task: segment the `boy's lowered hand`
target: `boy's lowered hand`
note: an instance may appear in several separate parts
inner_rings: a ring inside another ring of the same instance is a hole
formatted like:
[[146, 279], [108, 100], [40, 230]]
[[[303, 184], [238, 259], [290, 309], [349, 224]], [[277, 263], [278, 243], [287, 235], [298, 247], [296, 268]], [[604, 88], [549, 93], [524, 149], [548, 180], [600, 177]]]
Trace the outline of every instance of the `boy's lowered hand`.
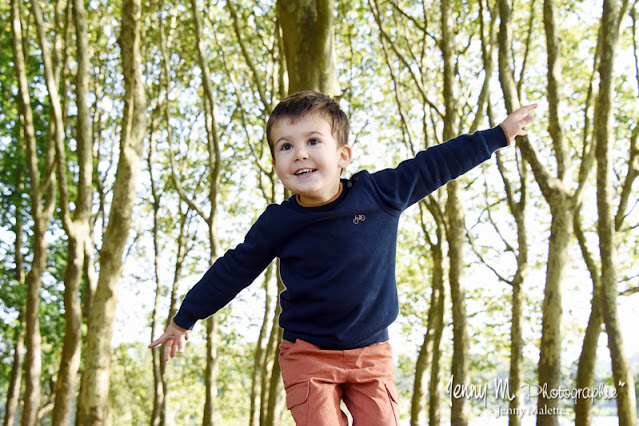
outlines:
[[527, 134], [525, 126], [531, 123], [535, 115], [529, 112], [538, 107], [538, 103], [529, 105], [525, 106], [518, 109], [508, 116], [500, 125], [504, 131], [508, 140], [508, 144], [509, 146], [516, 136], [522, 136]]
[[172, 359], [176, 353], [183, 353], [185, 348], [186, 342], [188, 339], [188, 334], [190, 331], [177, 326], [172, 320], [165, 332], [157, 339], [150, 344], [147, 348], [153, 348], [161, 344], [164, 344], [164, 355], [165, 361], [169, 361], [169, 355]]

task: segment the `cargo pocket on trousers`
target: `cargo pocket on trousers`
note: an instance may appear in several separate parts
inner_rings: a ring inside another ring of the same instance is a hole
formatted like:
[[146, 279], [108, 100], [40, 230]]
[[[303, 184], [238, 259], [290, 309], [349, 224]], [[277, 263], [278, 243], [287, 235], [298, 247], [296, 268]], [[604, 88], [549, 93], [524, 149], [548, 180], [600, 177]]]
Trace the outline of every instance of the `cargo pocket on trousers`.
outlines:
[[297, 426], [304, 426], [307, 424], [308, 412], [308, 401], [310, 385], [310, 382], [305, 382], [293, 386], [286, 390], [286, 403], [287, 407], [290, 411], [292, 416], [295, 421]]
[[392, 411], [396, 426], [400, 425], [399, 424], [399, 417], [398, 396], [394, 384], [390, 383], [391, 384], [385, 383], [386, 390], [389, 398]]

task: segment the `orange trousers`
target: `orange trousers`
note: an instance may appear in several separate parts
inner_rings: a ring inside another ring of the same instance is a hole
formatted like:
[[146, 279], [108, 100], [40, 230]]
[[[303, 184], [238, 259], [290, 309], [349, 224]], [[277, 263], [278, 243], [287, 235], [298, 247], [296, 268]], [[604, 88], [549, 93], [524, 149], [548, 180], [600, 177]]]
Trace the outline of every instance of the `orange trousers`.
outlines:
[[348, 418], [340, 407], [340, 400], [344, 401], [353, 418], [353, 426], [399, 426], [397, 395], [394, 384], [394, 376], [392, 351], [389, 342], [376, 344], [363, 348], [351, 350], [323, 350], [307, 342], [299, 339], [294, 343], [283, 341], [280, 346], [279, 360], [286, 393], [286, 404], [298, 426], [348, 426]]

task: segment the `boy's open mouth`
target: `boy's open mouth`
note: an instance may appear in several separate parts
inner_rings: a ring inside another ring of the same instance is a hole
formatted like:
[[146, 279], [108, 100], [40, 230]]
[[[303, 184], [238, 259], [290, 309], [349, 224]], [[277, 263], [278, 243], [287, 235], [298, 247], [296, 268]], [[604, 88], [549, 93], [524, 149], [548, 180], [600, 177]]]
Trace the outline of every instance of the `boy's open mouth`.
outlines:
[[306, 175], [312, 173], [316, 171], [318, 169], [313, 169], [307, 168], [309, 169], [303, 169], [296, 172], [295, 173], [296, 176]]

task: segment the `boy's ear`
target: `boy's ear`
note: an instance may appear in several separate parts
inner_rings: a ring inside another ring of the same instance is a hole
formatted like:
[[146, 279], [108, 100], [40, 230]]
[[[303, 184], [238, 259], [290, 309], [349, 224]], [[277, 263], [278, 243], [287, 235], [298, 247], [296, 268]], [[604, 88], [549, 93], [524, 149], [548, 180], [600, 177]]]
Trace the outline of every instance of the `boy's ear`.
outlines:
[[352, 158], [352, 150], [350, 146], [346, 145], [340, 147], [340, 157], [338, 162], [338, 166], [342, 169], [346, 168], [350, 162]]

